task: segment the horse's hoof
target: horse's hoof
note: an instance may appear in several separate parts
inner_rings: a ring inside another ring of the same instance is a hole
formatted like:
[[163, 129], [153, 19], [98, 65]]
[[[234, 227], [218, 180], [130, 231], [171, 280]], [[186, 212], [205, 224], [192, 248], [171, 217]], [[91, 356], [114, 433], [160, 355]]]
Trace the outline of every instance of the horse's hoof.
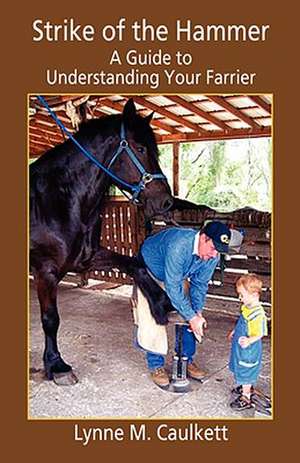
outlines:
[[77, 383], [78, 382], [78, 378], [77, 377], [73, 372], [72, 369], [71, 371], [62, 373], [57, 373], [53, 372], [53, 381], [54, 381], [56, 385], [65, 386], [73, 385]]

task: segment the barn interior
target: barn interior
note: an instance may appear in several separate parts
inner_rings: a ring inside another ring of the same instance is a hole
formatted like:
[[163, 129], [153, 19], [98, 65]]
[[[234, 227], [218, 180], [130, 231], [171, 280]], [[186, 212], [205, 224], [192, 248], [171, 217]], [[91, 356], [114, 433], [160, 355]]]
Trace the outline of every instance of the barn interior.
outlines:
[[[258, 274], [263, 281], [262, 301], [271, 326], [272, 315], [272, 214], [268, 212], [247, 207], [225, 212], [202, 205], [193, 205], [183, 202], [180, 196], [180, 160], [182, 143], [272, 137], [272, 96], [267, 94], [259, 95], [45, 95], [47, 103], [70, 132], [74, 134], [82, 120], [120, 113], [129, 97], [134, 99], [138, 113], [145, 116], [154, 111], [151, 123], [159, 146], [169, 144], [172, 148], [171, 185], [173, 194], [177, 201], [167, 224], [162, 216], [151, 222], [151, 230], [155, 232], [167, 226], [201, 227], [206, 220], [217, 219], [245, 232], [245, 239], [239, 252], [227, 258], [225, 268], [218, 267], [209, 286], [205, 309], [208, 328], [202, 344], [198, 347], [196, 360], [208, 373], [203, 383], [191, 380], [191, 392], [175, 394], [158, 388], [150, 381], [142, 353], [133, 346], [133, 325], [130, 304], [132, 281], [128, 276], [117, 271], [103, 272], [94, 271], [89, 274], [68, 274], [60, 284], [59, 297], [61, 324], [59, 332], [60, 347], [66, 358], [73, 366], [79, 381], [75, 386], [60, 387], [51, 381], [45, 381], [42, 363], [43, 339], [38, 302], [32, 278], [29, 274], [28, 345], [29, 355], [28, 414], [30, 418], [171, 418], [207, 418], [226, 417], [235, 419], [271, 417], [254, 409], [242, 413], [234, 412], [229, 408], [230, 392], [234, 382], [228, 368], [230, 344], [226, 336], [238, 317], [240, 304], [236, 296], [235, 281], [239, 275], [249, 272]], [[118, 194], [106, 198], [102, 214], [103, 223], [100, 241], [103, 246], [126, 255], [136, 254], [147, 233], [143, 211]], [[66, 136], [33, 94], [28, 101], [28, 121], [29, 135], [28, 144], [29, 162], [33, 162], [47, 150], [65, 141]], [[264, 339], [264, 353], [263, 368], [258, 387], [267, 395], [272, 395], [272, 334]], [[168, 325], [170, 351], [167, 358], [167, 369], [171, 372], [174, 325]]]

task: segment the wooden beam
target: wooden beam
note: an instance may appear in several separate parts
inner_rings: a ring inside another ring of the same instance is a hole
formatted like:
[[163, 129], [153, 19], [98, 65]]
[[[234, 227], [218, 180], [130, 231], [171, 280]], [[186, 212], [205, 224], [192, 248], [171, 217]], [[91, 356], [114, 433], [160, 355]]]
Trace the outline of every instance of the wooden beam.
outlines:
[[33, 124], [31, 124], [29, 125], [29, 129], [37, 129], [43, 132], [45, 132], [54, 135], [60, 136], [62, 133], [59, 127], [57, 126], [53, 127], [51, 126], [45, 125], [37, 121]]
[[[98, 101], [105, 99], [109, 99], [109, 97], [114, 96], [115, 96], [115, 94], [109, 95], [111, 94], [106, 94], [104, 95], [90, 95], [89, 101], [96, 100], [96, 102], [100, 102]], [[112, 101], [111, 99], [110, 101]]]
[[54, 141], [54, 139], [57, 143], [61, 143], [64, 140], [61, 134], [57, 133], [54, 134], [44, 130], [45, 131], [39, 130], [40, 129], [34, 127], [30, 127], [29, 130], [29, 137], [30, 137], [35, 135], [39, 137], [46, 138], [50, 139]]
[[193, 123], [185, 119], [181, 116], [179, 116], [171, 112], [166, 109], [155, 104], [139, 96], [133, 96], [129, 96], [137, 103], [170, 119], [175, 121], [179, 124], [183, 126], [187, 127], [193, 130], [193, 132], [204, 133], [205, 135], [206, 131], [196, 124]]
[[157, 118], [156, 118], [151, 121], [151, 125], [152, 125], [165, 131], [172, 134], [178, 132], [175, 128], [169, 125], [162, 122]]
[[179, 154], [180, 146], [179, 142], [175, 142], [174, 144], [173, 142], [173, 160], [172, 164], [173, 178], [173, 195], [175, 196], [179, 196]]
[[67, 123], [71, 126], [74, 131], [75, 129], [72, 125], [70, 117], [66, 114], [65, 110], [60, 109], [60, 110], [55, 111], [56, 116], [65, 124]]
[[[102, 99], [100, 102], [100, 107], [98, 104], [97, 107], [97, 111], [101, 110], [101, 106], [101, 105], [109, 107], [118, 111], [122, 113], [124, 108], [124, 106], [118, 102], [114, 102], [108, 99]], [[153, 126], [154, 126], [158, 127], [171, 134], [176, 132], [174, 128], [155, 119], [152, 119], [151, 124]]]
[[206, 112], [192, 103], [187, 101], [181, 97], [177, 96], [165, 95], [165, 97], [174, 102], [180, 106], [201, 117], [225, 131], [229, 128], [224, 122], [211, 115], [211, 114]]
[[[49, 106], [51, 107], [55, 106], [60, 105], [69, 101], [77, 100], [84, 97], [86, 95], [80, 95], [76, 94], [78, 95], [62, 95], [54, 96], [48, 95], [44, 96], [45, 99]], [[34, 104], [35, 105], [41, 107], [39, 108], [44, 108], [44, 107], [41, 102], [37, 99], [35, 100], [31, 100]]]
[[45, 151], [55, 146], [55, 144], [51, 144], [48, 142], [43, 141], [41, 140], [37, 140], [35, 139], [30, 141], [30, 146], [34, 146], [38, 145], [39, 146], [44, 147], [44, 151]]
[[34, 135], [30, 135], [30, 143], [34, 143], [43, 145], [44, 147], [48, 149], [51, 147], [57, 146], [57, 145], [61, 143], [56, 140], [52, 139], [48, 139], [40, 137], [38, 137]]
[[[266, 115], [262, 116], [256, 116], [252, 118], [256, 121], [264, 119], [271, 119], [271, 115]], [[234, 117], [230, 119], [226, 119], [226, 123], [228, 124], [229, 123], [236, 122], [240, 122], [240, 120], [236, 117]], [[206, 124], [208, 124], [208, 122], [206, 123], [201, 123], [202, 127], [203, 126]], [[223, 113], [226, 111], [221, 110], [223, 111], [219, 111]], [[230, 130], [233, 128], [228, 126]], [[254, 109], [253, 106], [252, 109]]]
[[157, 135], [157, 143], [172, 143], [177, 141], [180, 142], [205, 141], [216, 141], [230, 139], [252, 138], [265, 137], [271, 137], [271, 127], [265, 127], [261, 126], [260, 129], [233, 129], [225, 133], [225, 132], [220, 133], [216, 131], [207, 132], [207, 136], [201, 136], [197, 133], [185, 133], [169, 135]]
[[[38, 113], [37, 112], [30, 120], [30, 124], [34, 124], [35, 122], [42, 121], [46, 122], [52, 125], [48, 126], [50, 127], [57, 127], [57, 125], [53, 118], [49, 115]], [[74, 129], [70, 122], [70, 119], [65, 117], [58, 117], [64, 124], [68, 130], [74, 132]]]
[[266, 102], [259, 96], [252, 95], [248, 95], [248, 99], [249, 98], [258, 106], [264, 110], [269, 114], [272, 115], [272, 105]]
[[233, 106], [229, 103], [223, 98], [219, 96], [211, 95], [206, 95], [209, 99], [236, 116], [241, 120], [245, 122], [248, 125], [253, 128], [257, 128], [260, 127], [253, 119], [249, 117], [241, 111]]

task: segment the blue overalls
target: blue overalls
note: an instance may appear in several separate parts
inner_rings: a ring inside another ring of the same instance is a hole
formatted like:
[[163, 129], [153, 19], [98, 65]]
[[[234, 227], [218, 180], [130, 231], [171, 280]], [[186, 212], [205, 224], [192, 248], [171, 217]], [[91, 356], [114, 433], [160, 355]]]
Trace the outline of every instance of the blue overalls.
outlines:
[[[241, 336], [249, 336], [249, 326], [247, 321], [242, 314], [241, 314], [237, 322], [234, 332], [232, 342], [229, 366], [230, 370], [234, 375], [235, 380], [239, 385], [248, 384], [256, 384], [261, 367], [262, 355], [262, 340], [260, 339], [245, 348], [243, 348], [239, 345], [238, 340]], [[265, 317], [263, 314], [262, 321], [262, 330], [261, 334], [262, 336], [266, 334], [266, 327]], [[263, 312], [263, 308], [260, 308], [260, 317]]]

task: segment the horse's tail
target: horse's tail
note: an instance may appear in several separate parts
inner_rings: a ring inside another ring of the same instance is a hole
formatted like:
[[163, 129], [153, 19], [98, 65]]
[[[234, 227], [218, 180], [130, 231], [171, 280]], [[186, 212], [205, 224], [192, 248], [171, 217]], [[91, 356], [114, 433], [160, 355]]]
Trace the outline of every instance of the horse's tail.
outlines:
[[161, 325], [166, 325], [168, 322], [168, 312], [173, 310], [170, 300], [166, 293], [150, 275], [145, 267], [138, 265], [135, 269], [132, 275], [135, 283], [140, 289], [147, 300], [151, 311], [152, 315], [157, 323]]

